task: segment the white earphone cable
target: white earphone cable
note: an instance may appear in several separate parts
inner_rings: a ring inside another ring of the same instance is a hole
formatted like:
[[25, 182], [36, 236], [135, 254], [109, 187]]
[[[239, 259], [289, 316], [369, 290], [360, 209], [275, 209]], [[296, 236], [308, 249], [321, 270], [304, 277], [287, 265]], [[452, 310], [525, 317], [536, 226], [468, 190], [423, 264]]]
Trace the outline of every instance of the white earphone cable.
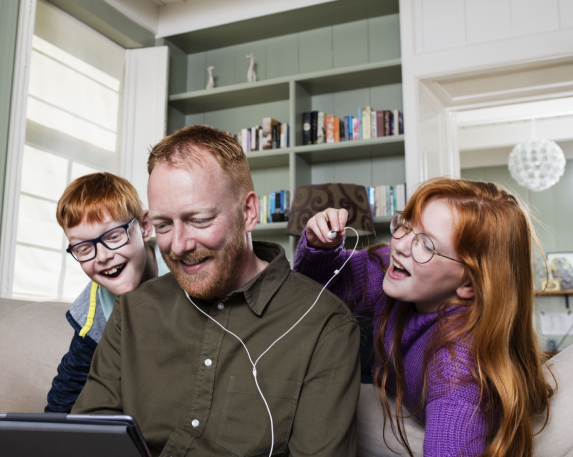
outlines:
[[271, 428], [271, 449], [269, 455], [271, 457], [274, 446], [274, 427], [272, 415], [267, 402], [259, 386], [257, 378], [257, 371], [256, 366], [260, 359], [280, 340], [284, 337], [300, 323], [304, 318], [313, 308], [318, 301], [320, 297], [329, 284], [334, 278], [345, 266], [355, 253], [359, 240], [358, 232], [353, 227], [347, 227], [344, 229], [352, 229], [356, 234], [357, 240], [354, 248], [349, 256], [342, 265], [340, 269], [334, 271], [334, 274], [322, 288], [315, 301], [307, 311], [282, 335], [278, 338], [253, 362], [249, 351], [244, 342], [234, 333], [227, 329], [213, 318], [198, 307], [193, 301], [187, 292], [185, 290], [185, 293], [190, 302], [203, 314], [209, 319], [214, 322], [226, 332], [235, 337], [243, 346], [248, 356], [250, 362], [253, 367], [253, 375], [257, 389], [263, 400], [270, 418]]

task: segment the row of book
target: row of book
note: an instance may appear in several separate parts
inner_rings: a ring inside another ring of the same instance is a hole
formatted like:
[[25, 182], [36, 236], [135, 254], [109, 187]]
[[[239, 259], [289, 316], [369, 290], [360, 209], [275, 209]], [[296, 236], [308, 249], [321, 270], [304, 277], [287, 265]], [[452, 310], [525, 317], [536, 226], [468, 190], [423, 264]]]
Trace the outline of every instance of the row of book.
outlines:
[[258, 125], [250, 128], [244, 128], [233, 137], [241, 144], [242, 148], [245, 153], [254, 151], [258, 151], [274, 149], [287, 148], [290, 146], [290, 127], [289, 123], [281, 123], [270, 117], [262, 118], [262, 127]]
[[347, 116], [343, 118], [317, 111], [306, 112], [302, 114], [303, 134], [303, 145], [329, 143], [344, 141], [351, 141], [404, 134], [402, 113], [398, 110], [383, 110], [373, 111], [370, 106], [358, 109], [358, 116]]
[[381, 185], [367, 188], [369, 204], [372, 212], [372, 217], [388, 216], [392, 216], [394, 212], [403, 210], [406, 204], [406, 189], [405, 184], [400, 184], [395, 186]]
[[282, 191], [272, 192], [269, 195], [259, 196], [260, 208], [259, 223], [263, 224], [287, 221], [288, 219], [290, 196], [290, 191], [280, 190]]

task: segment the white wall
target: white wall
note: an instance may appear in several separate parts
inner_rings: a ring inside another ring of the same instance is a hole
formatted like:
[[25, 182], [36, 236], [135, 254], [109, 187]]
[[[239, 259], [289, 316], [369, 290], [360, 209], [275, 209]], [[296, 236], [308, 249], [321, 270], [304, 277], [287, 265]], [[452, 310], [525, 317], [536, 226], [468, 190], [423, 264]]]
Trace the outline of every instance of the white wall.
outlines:
[[[417, 183], [438, 174], [459, 175], [459, 166], [452, 154], [457, 153], [456, 145], [448, 145], [442, 134], [451, 128], [449, 114], [445, 109], [427, 108], [434, 106], [436, 101], [420, 87], [420, 81], [473, 72], [493, 71], [497, 68], [559, 57], [573, 56], [573, 0], [400, 0], [400, 9], [405, 132], [406, 140], [406, 166], [407, 180], [410, 190]], [[432, 110], [436, 112], [431, 117], [426, 114]], [[436, 147], [436, 137], [442, 141]], [[441, 127], [442, 133], [434, 132]]]

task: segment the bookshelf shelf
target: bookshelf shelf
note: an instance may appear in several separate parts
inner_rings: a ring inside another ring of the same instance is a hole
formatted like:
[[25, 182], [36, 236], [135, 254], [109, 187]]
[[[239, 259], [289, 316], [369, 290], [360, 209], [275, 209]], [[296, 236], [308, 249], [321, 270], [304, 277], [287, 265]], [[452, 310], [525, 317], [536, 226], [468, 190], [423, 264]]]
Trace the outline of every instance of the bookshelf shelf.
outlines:
[[266, 236], [281, 235], [285, 235], [287, 227], [288, 222], [277, 222], [275, 223], [262, 224], [258, 224], [254, 227], [253, 233], [258, 236]]
[[289, 154], [295, 148], [286, 148], [284, 149], [278, 149], [262, 151], [255, 151], [246, 153], [250, 169], [253, 170], [278, 167], [284, 167], [289, 165]]
[[272, 102], [289, 99], [289, 82], [299, 83], [310, 95], [321, 95], [326, 93], [359, 89], [374, 86], [401, 82], [401, 58], [385, 61], [283, 77], [249, 83], [243, 83], [176, 94], [170, 95], [169, 100], [170, 106], [185, 114], [191, 114]]
[[398, 83], [402, 81], [401, 68], [401, 58], [385, 61], [312, 73], [303, 75], [299, 75], [292, 80], [299, 83], [310, 95], [321, 95], [327, 93], [359, 89], [375, 86]]
[[249, 152], [247, 156], [251, 170], [285, 166], [289, 166], [289, 156], [291, 152], [300, 157], [310, 164], [314, 164], [330, 162], [392, 156], [400, 156], [404, 154], [404, 135], [398, 135], [371, 139], [315, 145], [299, 146], [289, 148]]
[[295, 153], [309, 163], [314, 164], [337, 161], [352, 160], [381, 157], [403, 155], [404, 153], [404, 135], [393, 136], [362, 140], [316, 145], [300, 146], [293, 148]]
[[193, 114], [208, 111], [213, 111], [255, 104], [286, 100], [289, 98], [289, 83], [288, 78], [281, 78], [273, 80], [261, 81], [254, 83], [247, 83], [225, 86], [207, 90], [207, 89], [179, 94], [172, 95], [168, 98], [170, 106], [185, 114]]

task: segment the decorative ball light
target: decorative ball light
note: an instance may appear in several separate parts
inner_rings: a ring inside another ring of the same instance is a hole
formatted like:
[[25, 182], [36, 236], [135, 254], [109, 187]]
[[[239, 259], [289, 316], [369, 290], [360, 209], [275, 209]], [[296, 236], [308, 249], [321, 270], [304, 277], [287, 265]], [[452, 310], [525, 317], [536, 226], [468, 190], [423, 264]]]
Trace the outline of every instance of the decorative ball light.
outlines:
[[563, 151], [554, 141], [532, 137], [530, 140], [517, 144], [513, 149], [509, 157], [508, 165], [511, 176], [517, 181], [519, 185], [523, 186], [530, 190], [538, 192], [549, 188], [559, 181], [560, 178], [564, 173], [566, 161]]

